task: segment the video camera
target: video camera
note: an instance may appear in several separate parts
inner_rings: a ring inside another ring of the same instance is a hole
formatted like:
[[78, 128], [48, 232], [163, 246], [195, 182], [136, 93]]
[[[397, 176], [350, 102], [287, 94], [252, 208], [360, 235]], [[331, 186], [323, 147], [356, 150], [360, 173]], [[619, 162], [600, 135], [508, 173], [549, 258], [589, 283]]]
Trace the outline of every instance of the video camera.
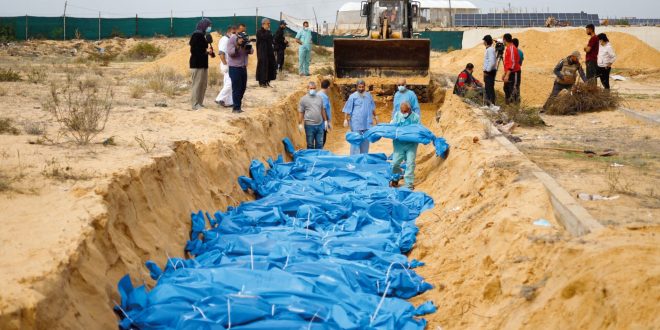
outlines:
[[504, 54], [505, 49], [505, 45], [504, 44], [501, 40], [497, 40], [495, 46], [496, 55], [498, 59], [502, 59]]
[[256, 41], [249, 38], [249, 36], [244, 32], [239, 32], [237, 36], [238, 38], [243, 40], [243, 44], [240, 46], [249, 52], [252, 48], [251, 40], [252, 41]]

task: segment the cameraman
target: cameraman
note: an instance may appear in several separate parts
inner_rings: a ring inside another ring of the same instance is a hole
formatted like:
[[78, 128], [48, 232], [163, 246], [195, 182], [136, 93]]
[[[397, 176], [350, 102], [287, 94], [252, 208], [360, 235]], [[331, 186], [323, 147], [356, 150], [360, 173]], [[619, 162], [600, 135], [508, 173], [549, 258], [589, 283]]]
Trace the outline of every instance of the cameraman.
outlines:
[[506, 46], [503, 62], [504, 64], [504, 70], [505, 72], [503, 76], [505, 97], [506, 104], [517, 101], [518, 99], [517, 83], [520, 78], [520, 57], [517, 49], [513, 43], [513, 39], [511, 34], [507, 33], [503, 36]]
[[491, 35], [486, 35], [483, 39], [486, 48], [484, 56], [484, 62], [483, 67], [485, 90], [485, 96], [489, 106], [494, 106], [496, 98], [495, 89], [494, 89], [497, 71], [497, 59], [496, 52], [495, 48], [493, 44], [493, 39]]
[[242, 100], [246, 90], [247, 84], [247, 76], [248, 56], [253, 53], [253, 49], [245, 32], [246, 28], [245, 24], [238, 24], [237, 34], [231, 36], [227, 48], [228, 57], [227, 60], [229, 68], [229, 74], [232, 84], [233, 113], [239, 114], [243, 112], [242, 107]]

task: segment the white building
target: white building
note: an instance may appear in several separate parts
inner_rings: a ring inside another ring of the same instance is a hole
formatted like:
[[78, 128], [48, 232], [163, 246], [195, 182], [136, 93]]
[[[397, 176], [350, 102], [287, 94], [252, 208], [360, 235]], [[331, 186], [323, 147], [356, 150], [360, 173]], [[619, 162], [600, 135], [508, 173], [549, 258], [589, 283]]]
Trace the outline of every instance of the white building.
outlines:
[[[420, 0], [421, 5], [418, 29], [423, 29], [429, 27], [448, 27], [450, 22], [450, 1], [446, 0]], [[341, 32], [352, 32], [363, 31], [366, 26], [366, 18], [360, 16], [361, 6], [361, 2], [347, 2], [338, 10], [336, 25], [337, 30]], [[479, 13], [479, 9], [474, 4], [469, 1], [461, 0], [451, 0], [451, 14], [462, 13]]]
[[479, 13], [479, 9], [474, 4], [469, 1], [460, 0], [458, 1], [436, 0], [421, 0], [421, 8], [420, 19], [418, 28], [435, 27], [446, 27], [450, 26], [450, 4], [451, 6], [451, 14], [464, 13]]

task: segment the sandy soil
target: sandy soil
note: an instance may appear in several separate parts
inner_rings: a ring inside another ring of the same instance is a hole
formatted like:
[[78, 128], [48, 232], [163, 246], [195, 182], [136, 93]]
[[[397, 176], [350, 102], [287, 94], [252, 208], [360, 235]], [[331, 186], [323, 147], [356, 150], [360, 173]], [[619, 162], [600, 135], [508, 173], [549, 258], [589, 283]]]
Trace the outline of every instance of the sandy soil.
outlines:
[[[143, 263], [150, 258], [162, 264], [167, 255], [180, 255], [189, 230], [189, 211], [223, 209], [249, 197], [238, 189], [235, 178], [246, 173], [251, 158], [268, 158], [283, 152], [281, 138], [289, 135], [300, 148], [304, 142], [295, 125], [296, 104], [303, 92], [305, 80], [291, 74], [272, 89], [258, 89], [251, 80], [245, 115], [236, 116], [214, 107], [191, 113], [186, 92], [173, 98], [150, 92], [140, 99], [131, 99], [128, 85], [140, 81], [140, 74], [125, 79], [124, 74], [139, 69], [141, 63], [119, 63], [103, 68], [79, 64], [81, 77], [102, 71], [98, 84], [109, 83], [116, 89], [116, 106], [105, 131], [94, 142], [114, 135], [117, 146], [92, 145], [78, 148], [62, 136], [57, 143], [28, 144], [39, 137], [0, 135], [0, 171], [10, 179], [10, 189], [0, 193], [0, 212], [5, 230], [0, 235], [3, 247], [0, 253], [1, 281], [6, 284], [0, 294], [0, 327], [9, 329], [28, 328], [70, 329], [75, 328], [117, 328], [111, 306], [117, 298], [116, 281], [127, 272], [150, 283]], [[657, 328], [660, 324], [657, 308], [660, 295], [660, 226], [645, 221], [620, 221], [602, 231], [579, 238], [571, 237], [556, 221], [549, 198], [542, 184], [529, 171], [531, 163], [524, 157], [511, 155], [494, 140], [473, 138], [483, 136], [483, 122], [457, 98], [449, 94], [443, 102], [423, 106], [423, 124], [447, 139], [453, 148], [447, 161], [435, 157], [430, 146], [419, 148], [416, 187], [434, 197], [437, 207], [421, 215], [418, 242], [410, 256], [428, 264], [418, 270], [436, 288], [412, 300], [416, 303], [431, 299], [439, 306], [438, 312], [428, 316], [429, 329], [498, 328], [589, 328]], [[8, 93], [0, 98], [4, 115], [18, 121], [46, 121], [48, 136], [56, 137], [57, 125], [39, 108], [48, 91], [43, 84], [1, 83]], [[346, 152], [339, 110], [343, 104], [334, 94], [334, 129], [327, 147], [335, 152]], [[176, 50], [159, 60], [175, 66], [187, 59]], [[18, 57], [11, 62], [1, 62], [24, 70], [36, 61]], [[134, 141], [137, 135], [157, 146], [148, 154]], [[70, 66], [53, 64], [52, 76], [61, 79]], [[381, 120], [387, 120], [390, 104], [378, 98]], [[383, 140], [371, 150], [389, 152], [391, 144]], [[543, 217], [553, 225], [548, 228], [532, 224]], [[646, 134], [638, 128], [630, 128], [637, 140]], [[53, 175], [53, 165], [70, 176]], [[167, 109], [153, 106], [162, 101], [169, 103]], [[206, 94], [209, 101], [215, 94], [217, 86]], [[439, 110], [442, 120], [434, 121]], [[317, 69], [328, 64], [316, 62]]]
[[[532, 106], [539, 106], [544, 103], [551, 91], [554, 77], [552, 70], [559, 61], [575, 50], [582, 51], [588, 40], [588, 36], [582, 30], [573, 30], [554, 32], [545, 32], [530, 30], [514, 36], [520, 40], [520, 47], [526, 56], [522, 69], [522, 79], [521, 94], [523, 103]], [[632, 71], [655, 72], [660, 68], [660, 52], [649, 46], [635, 37], [624, 33], [611, 32], [608, 36], [617, 54], [617, 60], [613, 67], [615, 72], [620, 71], [625, 77]], [[475, 67], [475, 78], [482, 80], [482, 74], [484, 47], [480, 45], [469, 49], [454, 51], [448, 54], [433, 58], [431, 64], [433, 72], [439, 72], [447, 74], [453, 81], [467, 63], [473, 63]], [[638, 77], [632, 77], [631, 81], [625, 83], [613, 82], [611, 87], [616, 90], [636, 81]], [[497, 79], [501, 79], [503, 71], [499, 70]], [[498, 82], [495, 87], [501, 90], [502, 83]], [[644, 83], [646, 78], [639, 76], [640, 83]], [[497, 39], [502, 36], [492, 36]], [[581, 59], [584, 60], [584, 52]]]
[[[130, 96], [130, 84], [145, 83], [139, 78], [125, 79], [125, 73], [145, 64], [113, 61], [108, 68], [82, 61], [49, 55], [36, 58], [2, 56], [3, 68], [11, 67], [25, 75], [32, 67], [47, 67], [47, 81], [35, 85], [25, 81], [0, 84], [6, 94], [0, 97], [3, 117], [12, 118], [21, 135], [0, 135], [0, 176], [8, 185], [0, 194], [0, 212], [4, 229], [0, 236], [3, 247], [0, 251], [0, 281], [6, 283], [0, 295], [0, 323], [12, 328], [52, 326], [74, 329], [76, 324], [101, 324], [114, 329], [111, 297], [117, 299], [113, 283], [125, 272], [141, 273], [147, 252], [140, 252], [142, 246], [154, 243], [161, 255], [151, 254], [150, 258], [164, 258], [165, 254], [179, 255], [186, 238], [188, 213], [199, 208], [220, 209], [248, 197], [239, 190], [235, 178], [246, 173], [251, 158], [283, 152], [278, 138], [291, 135], [283, 128], [294, 124], [281, 119], [268, 109], [305, 84], [296, 74], [274, 82], [272, 89], [262, 89], [250, 78], [244, 109], [247, 113], [238, 117], [225, 108], [219, 108], [212, 102], [220, 86], [209, 87], [206, 97], [208, 108], [197, 112], [190, 111], [188, 90], [171, 97], [150, 91], [137, 100]], [[58, 133], [59, 127], [41, 107], [49, 92], [48, 81], [62, 82], [67, 73], [78, 75], [81, 80], [92, 80], [101, 88], [108, 86], [114, 90], [114, 105], [105, 130], [88, 146], [80, 147]], [[86, 295], [80, 294], [81, 286], [92, 285], [104, 276], [114, 279], [99, 288], [104, 298], [89, 304], [90, 310], [81, 316], [75, 306], [84, 302]], [[205, 152], [209, 156], [204, 166], [219, 173], [207, 173], [208, 188], [198, 181], [203, 175], [185, 165], [202, 162]], [[122, 221], [102, 236], [103, 246], [89, 246], [108, 222], [118, 218]], [[45, 125], [45, 136], [29, 136], [24, 128], [36, 123]], [[146, 200], [159, 197], [164, 199], [149, 205], [135, 206], [138, 201], [130, 199], [137, 194]], [[144, 187], [118, 194], [112, 187], [121, 181], [119, 191], [128, 190], [135, 179]], [[149, 186], [143, 172], [149, 168], [158, 184]], [[158, 223], [171, 223], [172, 233], [161, 233]], [[129, 222], [139, 215], [147, 228], [130, 228], [139, 225]], [[99, 143], [112, 136], [116, 145], [104, 146]], [[169, 183], [163, 176], [171, 171], [177, 182]], [[41, 53], [51, 52], [52, 42], [45, 42]], [[74, 288], [61, 293], [51, 292], [58, 286]], [[62, 303], [66, 308], [43, 307], [54, 302]], [[136, 137], [144, 140], [149, 152], [138, 145]], [[86, 263], [89, 273], [76, 268], [79, 263]], [[121, 235], [131, 238], [119, 244], [116, 237]], [[169, 104], [165, 109], [154, 105], [162, 102]], [[255, 64], [253, 59], [249, 70], [252, 77]], [[159, 235], [171, 238], [160, 240]]]

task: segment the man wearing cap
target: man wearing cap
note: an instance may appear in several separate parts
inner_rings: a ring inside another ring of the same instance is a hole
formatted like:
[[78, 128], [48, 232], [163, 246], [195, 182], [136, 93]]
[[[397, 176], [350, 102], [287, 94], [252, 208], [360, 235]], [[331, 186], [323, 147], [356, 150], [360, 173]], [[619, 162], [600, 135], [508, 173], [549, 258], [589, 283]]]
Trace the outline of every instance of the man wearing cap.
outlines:
[[[345, 119], [343, 125], [345, 127], [350, 127], [351, 132], [356, 132], [362, 135], [374, 124], [377, 124], [377, 118], [375, 112], [375, 103], [370, 93], [366, 91], [366, 83], [362, 80], [357, 80], [357, 89], [348, 99], [342, 111], [345, 115]], [[362, 143], [358, 146], [351, 145], [350, 150], [351, 155], [369, 153], [369, 141], [365, 138]]]
[[494, 46], [492, 36], [486, 35], [483, 39], [486, 48], [484, 56], [483, 72], [484, 76], [485, 92], [485, 97], [488, 105], [495, 105], [496, 96], [494, 87], [496, 78], [497, 70], [497, 62], [496, 51]]
[[570, 90], [576, 82], [578, 73], [584, 83], [587, 79], [583, 69], [579, 61], [580, 59], [580, 51], [574, 51], [573, 53], [559, 62], [553, 71], [556, 76], [554, 83], [552, 92], [544, 106], [544, 110], [551, 99], [558, 95], [561, 90]]
[[278, 72], [282, 73], [284, 67], [285, 51], [288, 46], [288, 42], [285, 37], [285, 33], [287, 26], [287, 24], [283, 19], [280, 23], [279, 28], [275, 34], [274, 39], [274, 49], [276, 53], [276, 57]]

